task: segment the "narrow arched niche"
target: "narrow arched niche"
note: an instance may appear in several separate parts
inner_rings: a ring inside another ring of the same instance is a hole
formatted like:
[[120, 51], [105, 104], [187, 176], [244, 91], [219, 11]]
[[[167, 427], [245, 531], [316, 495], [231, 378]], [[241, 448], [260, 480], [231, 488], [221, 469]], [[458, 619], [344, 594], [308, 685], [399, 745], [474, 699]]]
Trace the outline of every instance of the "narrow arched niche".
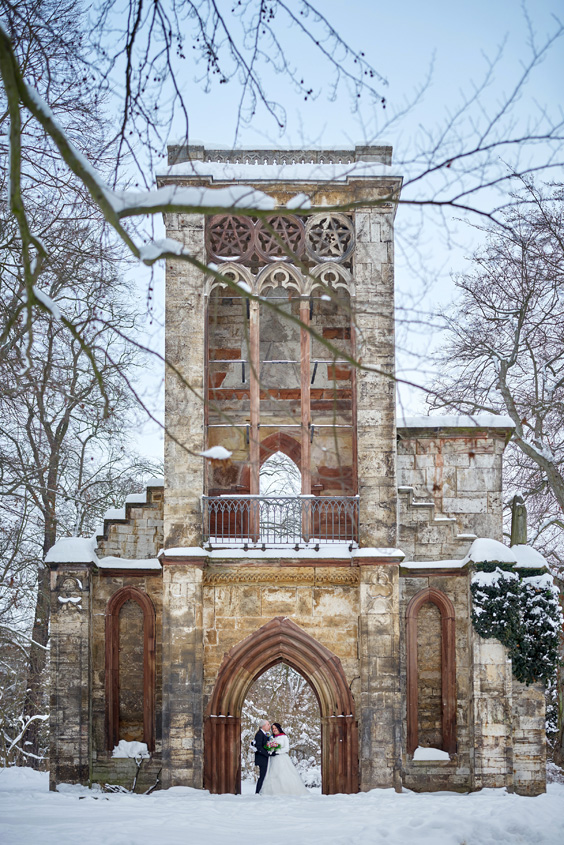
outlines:
[[[105, 689], [106, 693], [106, 729], [108, 750], [112, 750], [122, 737], [121, 731], [134, 730], [139, 736], [139, 740], [146, 743], [150, 751], [154, 751], [155, 725], [155, 609], [147, 594], [134, 587], [124, 587], [116, 592], [109, 600], [106, 609]], [[130, 621], [134, 636], [136, 632], [142, 637], [142, 660], [139, 651], [139, 643], [132, 650], [131, 665], [126, 668], [127, 655], [125, 649], [120, 649], [120, 641], [124, 641], [125, 628]], [[120, 695], [120, 679], [133, 680], [128, 691], [131, 695], [131, 701], [127, 701], [127, 695]], [[139, 677], [134, 673], [142, 667], [142, 685], [139, 684]], [[137, 609], [131, 605], [136, 604], [142, 614], [142, 624]]]
[[[416, 594], [410, 601], [406, 613], [407, 669], [407, 752], [412, 755], [419, 744], [420, 734], [418, 624], [420, 612], [430, 602], [440, 612], [440, 657], [441, 703], [440, 707], [441, 723], [441, 748], [451, 754], [456, 753], [456, 666], [455, 643], [455, 615], [454, 606], [446, 594], [433, 588], [427, 588]], [[429, 701], [425, 700], [424, 704], [431, 714], [436, 705], [429, 696]], [[427, 742], [434, 732], [426, 726]], [[436, 665], [431, 662], [430, 670], [436, 674]], [[431, 628], [431, 641], [434, 636]]]

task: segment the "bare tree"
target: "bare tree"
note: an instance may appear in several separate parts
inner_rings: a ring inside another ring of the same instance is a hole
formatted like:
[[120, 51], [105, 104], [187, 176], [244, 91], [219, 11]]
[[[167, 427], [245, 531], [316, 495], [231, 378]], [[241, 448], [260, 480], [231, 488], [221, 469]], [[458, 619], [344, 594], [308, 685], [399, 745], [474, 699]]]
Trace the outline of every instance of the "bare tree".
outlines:
[[440, 371], [444, 373], [435, 386], [434, 407], [457, 409], [465, 413], [486, 412], [509, 415], [516, 428], [508, 456], [506, 481], [511, 495], [516, 489], [526, 497], [532, 519], [531, 541], [562, 564], [564, 553], [560, 538], [564, 522], [564, 199], [561, 187], [546, 195], [532, 184], [527, 184], [515, 200], [516, 206], [505, 218], [505, 227], [487, 231], [486, 245], [474, 255], [470, 271], [454, 279], [461, 295], [453, 309], [445, 315], [446, 342], [439, 356]]
[[[11, 326], [23, 313], [31, 326], [34, 310], [50, 307], [35, 284], [46, 250], [30, 223], [23, 194], [26, 174], [22, 164], [22, 135], [24, 121], [38, 128], [50, 157], [69, 175], [69, 194], [86, 192], [133, 256], [148, 265], [170, 256], [206, 270], [194, 256], [173, 241], [144, 244], [134, 225], [144, 217], [164, 212], [213, 213], [222, 210], [267, 217], [271, 208], [262, 192], [243, 189], [236, 203], [216, 190], [115, 191], [124, 155], [137, 163], [137, 179], [142, 183], [155, 157], [161, 157], [175, 112], [185, 117], [185, 136], [189, 138], [189, 108], [181, 86], [189, 47], [201, 64], [201, 83], [210, 89], [213, 83], [233, 86], [240, 103], [235, 139], [241, 122], [266, 113], [280, 129], [284, 124], [284, 109], [268, 89], [268, 70], [281, 74], [307, 98], [313, 93], [306, 73], [287, 59], [293, 39], [302, 38], [329, 71], [329, 95], [341, 84], [349, 87], [353, 100], [366, 98], [376, 110], [385, 108], [384, 76], [369, 64], [363, 51], [346, 44], [324, 14], [306, 0], [292, 4], [279, 0], [239, 0], [226, 16], [214, 0], [157, 0], [147, 6], [139, 0], [129, 0], [125, 15], [113, 0], [98, 0], [91, 6], [92, 40], [63, 38], [42, 8], [65, 0], [38, 0], [34, 7], [39, 24], [29, 29], [29, 40], [39, 56], [45, 55], [45, 39], [59, 39], [63, 51], [71, 51], [85, 87], [97, 98], [108, 95], [117, 116], [118, 129], [109, 137], [115, 145], [116, 170], [109, 179], [93, 168], [86, 153], [56, 111], [57, 103], [51, 94], [50, 67], [46, 65], [46, 76], [38, 79], [28, 73], [24, 52], [14, 34], [25, 13], [17, 5], [3, 0], [0, 6], [7, 24], [0, 32], [0, 68], [9, 119], [10, 175], [10, 206], [20, 233], [26, 297], [14, 302]], [[486, 109], [483, 99], [498, 67], [493, 61], [484, 76], [438, 126], [428, 130], [412, 158], [399, 164], [407, 172], [401, 200], [395, 195], [379, 199], [443, 211], [455, 209], [498, 220], [509, 199], [504, 195], [511, 178], [562, 164], [563, 116], [541, 107], [525, 126], [515, 118], [514, 109], [532, 74], [563, 35], [564, 27], [556, 20], [552, 33], [539, 44], [530, 25], [529, 55], [505, 100]], [[390, 121], [400, 121], [403, 111], [399, 107]], [[71, 333], [79, 330], [70, 320], [64, 326]], [[73, 4], [75, 30], [80, 8]], [[541, 157], [533, 155], [541, 147]]]

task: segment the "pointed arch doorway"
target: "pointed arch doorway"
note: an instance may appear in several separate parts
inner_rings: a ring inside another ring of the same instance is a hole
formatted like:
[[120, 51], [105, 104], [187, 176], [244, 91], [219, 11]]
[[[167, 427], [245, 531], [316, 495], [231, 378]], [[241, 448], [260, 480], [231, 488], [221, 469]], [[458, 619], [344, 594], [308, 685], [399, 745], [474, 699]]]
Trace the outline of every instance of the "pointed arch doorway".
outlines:
[[239, 793], [241, 776], [241, 712], [246, 695], [253, 682], [269, 668], [282, 661], [303, 675], [315, 692], [321, 713], [322, 758], [322, 781], [324, 794], [353, 793], [358, 791], [358, 728], [355, 716], [354, 699], [347, 683], [340, 660], [330, 651], [288, 618], [277, 617], [235, 646], [227, 653], [221, 666], [206, 714], [204, 728], [204, 787], [213, 793]]

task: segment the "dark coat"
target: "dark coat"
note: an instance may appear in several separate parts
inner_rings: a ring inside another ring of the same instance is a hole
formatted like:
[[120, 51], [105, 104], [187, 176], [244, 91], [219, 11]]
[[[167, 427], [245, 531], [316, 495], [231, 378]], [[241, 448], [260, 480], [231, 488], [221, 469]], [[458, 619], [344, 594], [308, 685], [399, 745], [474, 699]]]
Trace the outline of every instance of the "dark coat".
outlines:
[[268, 738], [260, 728], [255, 737], [254, 741], [255, 743], [255, 765], [260, 765], [267, 761], [270, 756], [266, 747], [266, 745]]

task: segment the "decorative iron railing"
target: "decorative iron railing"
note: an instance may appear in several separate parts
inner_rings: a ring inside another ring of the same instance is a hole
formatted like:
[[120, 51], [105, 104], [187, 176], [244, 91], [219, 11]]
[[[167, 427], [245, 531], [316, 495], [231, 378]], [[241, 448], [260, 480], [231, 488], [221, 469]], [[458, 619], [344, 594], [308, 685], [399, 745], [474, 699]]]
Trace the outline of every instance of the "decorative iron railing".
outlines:
[[203, 541], [212, 547], [232, 545], [238, 547], [247, 545], [268, 547], [287, 546], [299, 547], [331, 543], [348, 543], [352, 545], [358, 541], [358, 497], [290, 496], [229, 496], [203, 497]]

